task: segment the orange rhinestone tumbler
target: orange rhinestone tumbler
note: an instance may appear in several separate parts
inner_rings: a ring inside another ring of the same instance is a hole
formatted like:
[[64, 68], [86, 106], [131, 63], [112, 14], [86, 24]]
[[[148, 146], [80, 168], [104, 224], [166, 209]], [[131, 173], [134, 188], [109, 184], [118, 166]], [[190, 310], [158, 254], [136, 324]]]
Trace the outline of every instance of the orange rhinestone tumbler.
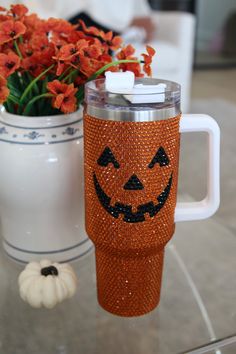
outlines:
[[174, 214], [176, 203], [180, 141], [179, 126], [180, 114], [172, 117], [150, 121], [108, 120], [104, 111], [99, 111], [99, 118], [87, 105], [84, 116], [85, 150], [85, 190], [86, 212], [86, 229], [89, 236], [95, 244], [96, 258], [98, 301], [103, 308], [112, 313], [122, 316], [136, 316], [144, 314], [154, 309], [159, 302], [163, 267], [164, 247], [174, 233]]

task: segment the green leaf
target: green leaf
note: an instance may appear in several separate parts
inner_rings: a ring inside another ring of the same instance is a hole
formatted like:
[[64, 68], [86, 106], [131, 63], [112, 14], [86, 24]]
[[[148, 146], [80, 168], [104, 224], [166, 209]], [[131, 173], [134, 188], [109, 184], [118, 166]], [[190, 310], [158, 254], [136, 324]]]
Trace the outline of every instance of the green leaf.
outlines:
[[14, 104], [10, 99], [8, 95], [8, 99], [7, 99], [5, 107], [9, 113], [13, 113], [14, 115], [15, 111], [15, 106]]
[[45, 98], [49, 98], [53, 97], [53, 95], [49, 93], [45, 93], [40, 95], [39, 95], [31, 99], [25, 107], [23, 112], [23, 116], [24, 115], [28, 116], [31, 111], [35, 102], [39, 100]]
[[17, 84], [15, 80], [10, 76], [7, 81], [7, 85], [10, 90], [11, 94], [12, 94], [17, 97], [20, 98], [21, 94], [21, 91], [19, 89]]
[[22, 93], [22, 89], [21, 78], [19, 74], [19, 72], [14, 72], [8, 79], [9, 81], [9, 78], [12, 83], [12, 81], [14, 82], [14, 86], [16, 87], [18, 91]]
[[14, 86], [9, 83], [7, 85], [10, 90], [11, 94], [12, 94], [17, 97], [20, 98], [21, 94]]
[[11, 94], [8, 96], [8, 100], [18, 105], [20, 104], [20, 102], [18, 98]]
[[42, 93], [46, 93], [47, 91], [48, 78], [46, 77], [44, 81], [43, 79], [42, 86]]
[[54, 64], [52, 65], [45, 70], [33, 80], [31, 82], [26, 88], [23, 93], [20, 99], [20, 100], [22, 103], [26, 101], [25, 100], [27, 96], [31, 91], [34, 87], [35, 85], [41, 78], [42, 77], [49, 71], [54, 67]]
[[78, 100], [81, 100], [79, 99], [84, 98], [84, 86], [81, 86], [75, 95]]

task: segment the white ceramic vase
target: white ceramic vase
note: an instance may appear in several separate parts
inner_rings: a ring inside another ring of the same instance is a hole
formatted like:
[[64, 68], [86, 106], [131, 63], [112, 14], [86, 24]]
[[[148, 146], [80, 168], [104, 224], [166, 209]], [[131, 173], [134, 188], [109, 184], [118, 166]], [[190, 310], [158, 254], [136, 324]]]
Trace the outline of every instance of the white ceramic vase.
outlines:
[[26, 262], [46, 258], [61, 262], [73, 260], [83, 256], [92, 249], [92, 245], [85, 232], [84, 221], [83, 157], [83, 147], [82, 110], [72, 114], [66, 115], [39, 117], [25, 117], [9, 114], [1, 107], [0, 118], [0, 229], [3, 240], [4, 249], [9, 256], [17, 261]]

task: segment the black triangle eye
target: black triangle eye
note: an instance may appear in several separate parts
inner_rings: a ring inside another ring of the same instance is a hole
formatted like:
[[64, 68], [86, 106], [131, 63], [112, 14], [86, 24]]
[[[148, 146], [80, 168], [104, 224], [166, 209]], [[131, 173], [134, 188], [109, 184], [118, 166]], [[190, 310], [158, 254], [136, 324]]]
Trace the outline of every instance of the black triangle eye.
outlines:
[[110, 148], [106, 146], [102, 153], [100, 157], [99, 157], [97, 161], [98, 165], [105, 167], [110, 163], [112, 163], [117, 170], [120, 166], [113, 154]]
[[156, 163], [158, 163], [161, 167], [169, 165], [169, 159], [163, 147], [160, 147], [157, 151], [154, 157], [151, 162], [150, 162], [148, 166], [149, 168], [153, 168]]

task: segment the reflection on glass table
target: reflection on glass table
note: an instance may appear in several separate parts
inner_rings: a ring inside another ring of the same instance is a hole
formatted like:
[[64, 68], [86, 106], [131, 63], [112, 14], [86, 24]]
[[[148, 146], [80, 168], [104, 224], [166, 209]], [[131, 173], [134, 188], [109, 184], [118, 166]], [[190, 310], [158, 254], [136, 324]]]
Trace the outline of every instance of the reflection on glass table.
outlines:
[[161, 300], [160, 305], [152, 312], [144, 316], [133, 318], [124, 318], [115, 316], [106, 312], [97, 305], [96, 294], [96, 282], [94, 258], [93, 253], [73, 265], [79, 277], [79, 286], [75, 297], [60, 304], [52, 310], [40, 309], [33, 309], [19, 298], [17, 279], [22, 267], [7, 258], [2, 249], [0, 260], [0, 354], [75, 354], [82, 353], [91, 354], [95, 353], [130, 354], [170, 354], [195, 352], [200, 353], [232, 354], [236, 352], [236, 345], [231, 341], [227, 346], [207, 349], [207, 344], [233, 335], [236, 331], [236, 312], [235, 308], [236, 290], [235, 276], [236, 262], [236, 238], [231, 232], [222, 226], [214, 218], [208, 221], [185, 223], [176, 226], [176, 233], [171, 244], [166, 248], [165, 263]]
[[201, 354], [205, 353], [212, 354], [225, 354], [236, 353], [236, 335], [231, 335], [231, 336], [217, 340], [202, 346], [189, 351], [187, 352], [190, 354]]

